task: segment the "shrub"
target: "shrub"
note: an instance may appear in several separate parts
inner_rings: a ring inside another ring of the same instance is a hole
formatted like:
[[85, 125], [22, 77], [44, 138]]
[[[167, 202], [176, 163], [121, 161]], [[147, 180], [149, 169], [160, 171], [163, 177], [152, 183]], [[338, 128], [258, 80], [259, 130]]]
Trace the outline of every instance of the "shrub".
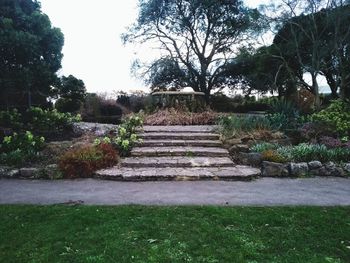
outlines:
[[31, 107], [33, 108], [28, 109], [25, 115], [25, 122], [28, 126], [34, 133], [50, 137], [60, 136], [64, 132], [71, 131], [73, 122], [78, 122], [81, 120], [80, 115], [73, 115], [69, 113], [61, 113], [56, 110], [45, 110], [35, 107]]
[[22, 164], [27, 161], [35, 159], [38, 155], [40, 151], [44, 148], [45, 144], [45, 139], [42, 137], [34, 136], [31, 132], [27, 131], [25, 134], [21, 134], [13, 133], [13, 135], [4, 137], [3, 141], [0, 145], [0, 163], [8, 165], [18, 165]]
[[31, 130], [35, 135], [40, 135], [46, 138], [54, 138], [58, 136], [61, 136], [72, 130], [72, 123], [80, 121], [80, 115], [73, 115], [69, 113], [61, 113], [56, 110], [44, 110], [40, 108], [36, 107], [32, 107], [25, 112], [21, 114], [15, 109], [11, 111], [6, 111], [0, 112], [0, 120], [1, 126], [12, 129], [18, 133], [23, 133], [27, 130]]
[[118, 163], [118, 153], [112, 145], [103, 143], [102, 144], [91, 146], [87, 146], [76, 150], [72, 150], [67, 152], [60, 158], [59, 163], [59, 167], [62, 172], [66, 178], [91, 177], [96, 170], [106, 168], [114, 165]]
[[298, 128], [299, 138], [301, 141], [308, 142], [317, 142], [320, 138], [325, 136], [330, 137], [334, 136], [335, 132], [333, 131], [328, 127], [319, 123], [311, 122], [307, 122], [302, 125], [302, 126]]
[[0, 111], [0, 127], [9, 128], [10, 128], [17, 131], [23, 128], [22, 116], [18, 111], [17, 109], [12, 109], [14, 110], [4, 111]]
[[267, 117], [270, 123], [272, 128], [275, 129], [284, 130], [297, 128], [299, 120], [299, 112], [296, 108], [292, 102], [283, 99], [281, 100], [276, 100], [271, 103], [271, 109]]
[[70, 98], [60, 98], [56, 101], [55, 106], [55, 108], [60, 112], [64, 113], [73, 112], [78, 112], [81, 106], [82, 106], [82, 102], [79, 100], [74, 100]]
[[259, 143], [251, 147], [250, 149], [252, 152], [256, 152], [261, 153], [268, 150], [274, 150], [278, 148], [280, 146], [277, 144], [265, 142], [261, 143]]
[[218, 123], [220, 127], [222, 133], [227, 137], [233, 136], [242, 132], [247, 132], [255, 130], [267, 130], [271, 129], [270, 123], [269, 122], [265, 117], [247, 116], [239, 116], [234, 115], [230, 116], [226, 116], [220, 117]]
[[323, 110], [319, 112], [312, 115], [312, 119], [317, 122], [319, 122], [324, 125], [328, 126], [335, 130], [341, 137], [350, 135], [350, 104], [347, 102], [339, 100], [334, 100], [330, 106]]

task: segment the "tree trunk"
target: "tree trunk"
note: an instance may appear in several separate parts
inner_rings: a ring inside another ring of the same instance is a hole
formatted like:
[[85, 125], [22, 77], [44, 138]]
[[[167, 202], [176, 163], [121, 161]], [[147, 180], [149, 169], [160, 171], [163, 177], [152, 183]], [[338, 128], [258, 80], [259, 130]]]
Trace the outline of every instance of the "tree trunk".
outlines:
[[321, 103], [320, 99], [319, 88], [317, 80], [317, 74], [315, 73], [311, 73], [312, 79], [312, 89], [315, 96], [315, 109], [318, 110], [320, 109]]

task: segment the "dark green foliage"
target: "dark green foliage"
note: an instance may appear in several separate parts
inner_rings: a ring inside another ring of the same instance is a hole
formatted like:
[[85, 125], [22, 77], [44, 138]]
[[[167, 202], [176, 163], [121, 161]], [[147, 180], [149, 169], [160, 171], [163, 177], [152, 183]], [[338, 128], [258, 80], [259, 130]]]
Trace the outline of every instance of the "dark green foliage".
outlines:
[[249, 132], [255, 130], [260, 130], [271, 129], [270, 121], [263, 116], [254, 117], [256, 116], [239, 116], [233, 115], [231, 116], [223, 116], [219, 118], [218, 124], [223, 135], [227, 137], [230, 137], [236, 134], [238, 134], [244, 132]]
[[271, 126], [275, 129], [285, 130], [289, 129], [293, 129], [297, 128], [300, 124], [299, 112], [293, 103], [289, 102], [291, 101], [281, 100], [275, 100], [275, 101], [271, 103], [271, 107], [269, 113], [267, 117], [270, 122]]
[[0, 5], [0, 85], [0, 109], [6, 109], [14, 107], [23, 108], [27, 108], [33, 105], [47, 106], [47, 97], [54, 95], [54, 90], [50, 87], [58, 85], [58, 80], [56, 73], [61, 67], [61, 60], [63, 56], [61, 52], [64, 40], [63, 35], [59, 28], [52, 28], [49, 18], [41, 12], [39, 2], [32, 0], [1, 0]]
[[324, 262], [350, 263], [349, 243], [350, 227], [349, 223], [350, 207], [245, 207], [159, 207], [125, 206], [112, 207], [80, 206], [0, 206], [0, 261], [5, 263], [26, 262], [73, 262], [77, 263], [96, 262], [146, 262], [150, 263], [167, 262], [179, 263], [190, 262], [280, 262], [288, 263], [307, 262], [313, 263]]
[[0, 127], [8, 128], [12, 130], [17, 132], [22, 133], [28, 130], [32, 131], [35, 135], [39, 135], [52, 139], [56, 137], [57, 139], [72, 131], [72, 123], [80, 121], [80, 115], [73, 115], [69, 113], [61, 113], [56, 110], [45, 110], [36, 107], [32, 107], [23, 113], [19, 113], [17, 110], [7, 111], [0, 111]]
[[60, 87], [58, 92], [60, 97], [56, 102], [55, 107], [58, 111], [63, 112], [77, 112], [80, 108], [86, 96], [86, 90], [84, 82], [82, 80], [78, 79], [71, 75], [67, 77], [62, 76]]
[[39, 152], [44, 148], [45, 139], [42, 137], [34, 136], [31, 132], [27, 131], [26, 133], [22, 134], [13, 133], [11, 136], [5, 136], [0, 146], [0, 163], [6, 165], [20, 165], [28, 161], [33, 160], [38, 157]]

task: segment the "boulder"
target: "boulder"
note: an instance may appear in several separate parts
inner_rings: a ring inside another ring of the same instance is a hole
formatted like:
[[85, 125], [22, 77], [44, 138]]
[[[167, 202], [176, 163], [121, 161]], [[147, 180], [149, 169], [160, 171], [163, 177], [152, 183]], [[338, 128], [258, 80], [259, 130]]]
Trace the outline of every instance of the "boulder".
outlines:
[[6, 174], [6, 177], [12, 178], [16, 178], [19, 177], [20, 173], [19, 169], [11, 169], [13, 170], [8, 170]]
[[348, 163], [344, 164], [343, 168], [344, 166], [344, 171], [348, 173], [350, 173], [350, 163]]
[[262, 162], [262, 157], [261, 153], [250, 153], [240, 152], [239, 154], [240, 162], [243, 164], [248, 165], [259, 166]]
[[41, 169], [35, 168], [21, 168], [19, 171], [20, 177], [25, 178], [33, 178], [37, 176], [40, 170]]
[[309, 170], [308, 166], [309, 165], [305, 162], [301, 163], [290, 163], [289, 168], [290, 168], [290, 172], [291, 176], [296, 176], [294, 177], [303, 176], [307, 175]]
[[281, 163], [277, 163], [265, 161], [263, 162], [262, 163], [262, 176], [269, 177], [285, 177], [289, 176], [289, 172], [286, 165]]
[[310, 170], [313, 170], [318, 169], [322, 167], [322, 163], [319, 161], [312, 161], [308, 163], [308, 166]]
[[229, 148], [229, 152], [232, 153], [245, 152], [249, 152], [249, 146], [244, 144], [240, 144], [236, 145], [233, 145], [233, 146]]

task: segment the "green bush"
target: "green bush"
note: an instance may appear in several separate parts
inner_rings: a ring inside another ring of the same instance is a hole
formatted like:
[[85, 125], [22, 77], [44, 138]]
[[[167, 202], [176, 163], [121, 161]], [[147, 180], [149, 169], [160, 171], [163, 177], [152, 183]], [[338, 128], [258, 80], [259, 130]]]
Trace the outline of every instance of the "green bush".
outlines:
[[44, 110], [40, 108], [36, 107], [31, 107], [33, 108], [28, 109], [25, 115], [25, 122], [28, 126], [35, 134], [44, 135], [45, 137], [49, 137], [60, 136], [64, 132], [70, 131], [72, 128], [72, 123], [81, 121], [80, 115], [73, 115], [69, 113], [62, 113], [57, 111], [56, 109], [52, 110]]
[[271, 103], [271, 109], [267, 117], [269, 121], [272, 128], [275, 129], [282, 130], [293, 129], [297, 127], [299, 122], [299, 112], [294, 105], [294, 104], [288, 101], [284, 100], [276, 100]]
[[28, 129], [36, 135], [40, 135], [46, 138], [53, 138], [57, 136], [61, 136], [67, 132], [72, 131], [72, 124], [81, 120], [80, 115], [73, 115], [69, 113], [61, 113], [56, 110], [44, 110], [40, 108], [36, 107], [32, 107], [25, 112], [21, 114], [16, 109], [9, 111], [0, 111], [0, 127], [9, 128], [18, 133], [23, 133]]
[[233, 115], [231, 116], [226, 116], [220, 117], [218, 123], [220, 127], [222, 134], [226, 136], [233, 136], [242, 132], [247, 132], [255, 130], [258, 130], [271, 129], [271, 124], [270, 126], [269, 120], [264, 117], [248, 116], [239, 116]]
[[13, 135], [4, 137], [3, 141], [0, 145], [0, 163], [8, 165], [19, 165], [27, 161], [35, 159], [38, 155], [40, 151], [44, 148], [45, 142], [44, 137], [34, 136], [31, 132], [27, 131], [25, 134], [21, 134], [13, 133]]
[[18, 111], [17, 109], [12, 109], [14, 110], [4, 111], [0, 111], [0, 127], [9, 128], [16, 130], [19, 130], [23, 128], [22, 116]]
[[350, 136], [350, 103], [344, 101], [338, 100], [334, 100], [336, 101], [332, 101], [331, 105], [325, 109], [319, 112], [312, 115], [312, 121], [319, 122], [334, 129], [341, 137]]

